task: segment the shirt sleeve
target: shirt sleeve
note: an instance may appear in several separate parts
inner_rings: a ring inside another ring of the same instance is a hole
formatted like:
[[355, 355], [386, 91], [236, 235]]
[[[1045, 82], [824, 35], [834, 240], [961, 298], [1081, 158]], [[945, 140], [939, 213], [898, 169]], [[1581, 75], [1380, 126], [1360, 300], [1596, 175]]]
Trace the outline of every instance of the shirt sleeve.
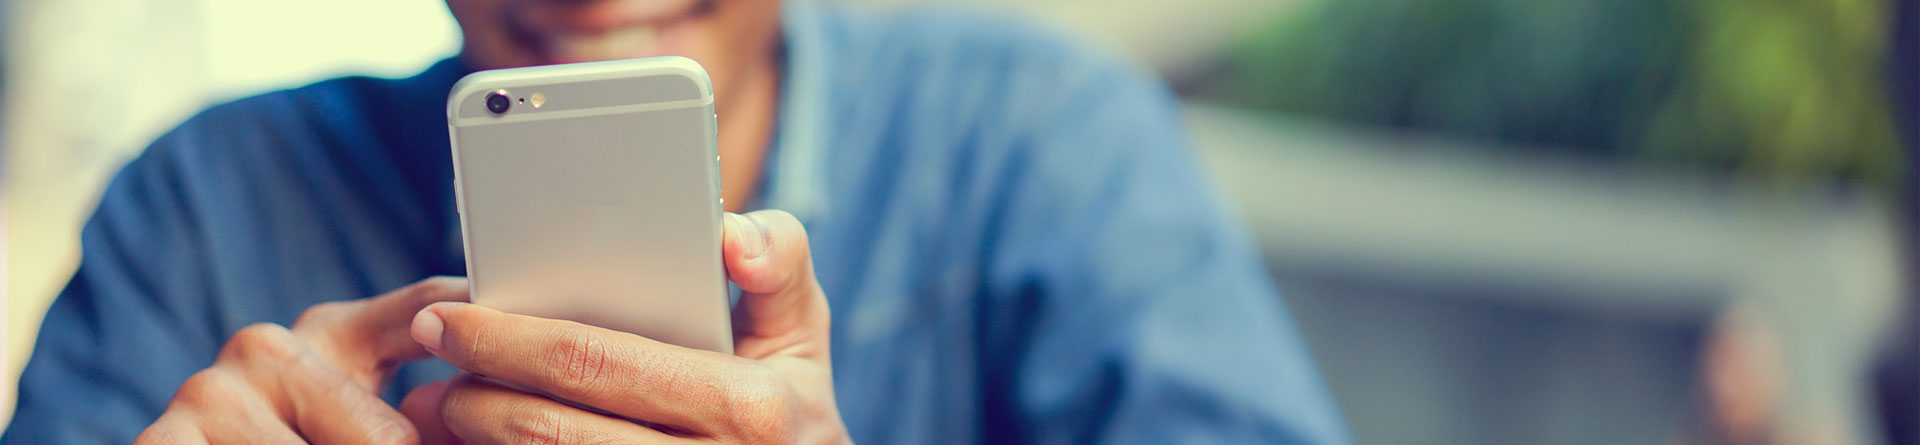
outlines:
[[1015, 359], [988, 381], [1004, 381], [999, 396], [1018, 416], [988, 419], [992, 433], [1042, 443], [1120, 442], [1167, 443], [1347, 443], [1348, 435], [1285, 306], [1251, 242], [1200, 172], [1182, 131], [1175, 103], [1160, 84], [1131, 71], [1101, 70], [1072, 85], [1046, 116], [1033, 118], [1032, 139], [1006, 168], [1012, 170], [987, 271], [988, 289], [998, 303], [989, 344]]
[[46, 313], [30, 359], [20, 381], [16, 411], [1, 443], [128, 443], [163, 411], [175, 389], [192, 373], [209, 365], [220, 344], [216, 311], [212, 307], [204, 244], [182, 175], [184, 145], [193, 142], [190, 133], [178, 130], [157, 142], [113, 179], [81, 234], [81, 262], [74, 276]]

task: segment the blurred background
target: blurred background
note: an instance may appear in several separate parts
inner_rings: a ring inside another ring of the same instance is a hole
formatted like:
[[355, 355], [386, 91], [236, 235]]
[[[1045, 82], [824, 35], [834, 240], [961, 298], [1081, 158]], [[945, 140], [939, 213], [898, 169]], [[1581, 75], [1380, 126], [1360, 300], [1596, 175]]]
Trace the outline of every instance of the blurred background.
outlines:
[[[1920, 335], [1892, 332], [1897, 321], [1919, 318], [1910, 289], [1914, 119], [1915, 7], [1913, 0], [1123, 0], [990, 0], [967, 3], [1051, 25], [1158, 72], [1180, 93], [1197, 150], [1253, 230], [1358, 443], [1888, 443], [1888, 426], [1914, 428], [1915, 370], [1874, 373], [1886, 354], [1920, 355]], [[457, 50], [457, 30], [438, 0], [0, 0], [0, 172], [6, 240], [6, 412], [42, 313], [76, 262], [77, 231], [107, 177], [155, 136], [212, 103], [349, 73], [406, 76]], [[936, 0], [841, 0], [885, 8]], [[1890, 424], [1881, 413], [1886, 400], [1909, 407]], [[1901, 382], [1891, 394], [1875, 384], [1875, 375]]]

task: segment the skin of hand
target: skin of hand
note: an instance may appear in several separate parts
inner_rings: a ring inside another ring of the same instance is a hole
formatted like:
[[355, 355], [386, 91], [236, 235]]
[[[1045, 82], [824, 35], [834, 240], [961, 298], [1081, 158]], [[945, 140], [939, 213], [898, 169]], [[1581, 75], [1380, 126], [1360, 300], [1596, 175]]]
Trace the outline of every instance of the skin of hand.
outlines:
[[464, 301], [469, 297], [465, 279], [439, 277], [431, 278], [374, 298], [320, 304], [309, 309], [289, 328], [269, 323], [255, 324], [238, 331], [225, 343], [214, 364], [185, 380], [160, 418], [137, 437], [135, 443], [417, 443], [420, 433], [408, 419], [377, 396], [400, 363], [429, 355], [408, 333], [409, 324], [420, 309], [437, 302]]
[[461, 302], [436, 303], [421, 310], [411, 325], [412, 335], [427, 351], [465, 370], [450, 380], [415, 389], [401, 405], [427, 442], [516, 443], [849, 443], [834, 397], [829, 352], [830, 317], [826, 298], [814, 276], [806, 233], [797, 219], [782, 211], [760, 211], [744, 215], [726, 214], [722, 250], [728, 278], [744, 291], [733, 312], [736, 355], [686, 348], [626, 333], [571, 322], [512, 314]]

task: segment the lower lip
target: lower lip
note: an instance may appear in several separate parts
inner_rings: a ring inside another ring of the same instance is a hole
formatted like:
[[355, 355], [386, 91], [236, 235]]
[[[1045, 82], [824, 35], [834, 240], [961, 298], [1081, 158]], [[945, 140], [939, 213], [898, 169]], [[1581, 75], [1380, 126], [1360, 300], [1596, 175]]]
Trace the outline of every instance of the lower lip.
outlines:
[[[685, 31], [698, 18], [688, 17], [660, 20], [654, 27], [655, 37], [655, 44], [645, 52], [637, 54], [621, 55], [614, 58], [635, 58], [677, 54], [680, 49], [680, 40]], [[531, 65], [545, 65], [596, 61], [594, 60], [574, 60], [564, 59], [550, 52], [538, 33], [516, 22], [509, 20], [510, 38], [529, 56]]]

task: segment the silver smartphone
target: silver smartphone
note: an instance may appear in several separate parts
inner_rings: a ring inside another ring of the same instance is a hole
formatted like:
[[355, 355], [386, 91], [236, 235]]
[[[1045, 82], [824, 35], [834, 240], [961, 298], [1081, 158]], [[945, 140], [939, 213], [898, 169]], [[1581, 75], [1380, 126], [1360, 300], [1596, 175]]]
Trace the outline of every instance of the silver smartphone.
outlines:
[[574, 321], [632, 333], [681, 346], [731, 353], [730, 305], [721, 256], [721, 199], [712, 88], [706, 71], [693, 60], [680, 57], [651, 58], [485, 71], [470, 74], [454, 85], [447, 106], [458, 205], [473, 302], [509, 312]]

